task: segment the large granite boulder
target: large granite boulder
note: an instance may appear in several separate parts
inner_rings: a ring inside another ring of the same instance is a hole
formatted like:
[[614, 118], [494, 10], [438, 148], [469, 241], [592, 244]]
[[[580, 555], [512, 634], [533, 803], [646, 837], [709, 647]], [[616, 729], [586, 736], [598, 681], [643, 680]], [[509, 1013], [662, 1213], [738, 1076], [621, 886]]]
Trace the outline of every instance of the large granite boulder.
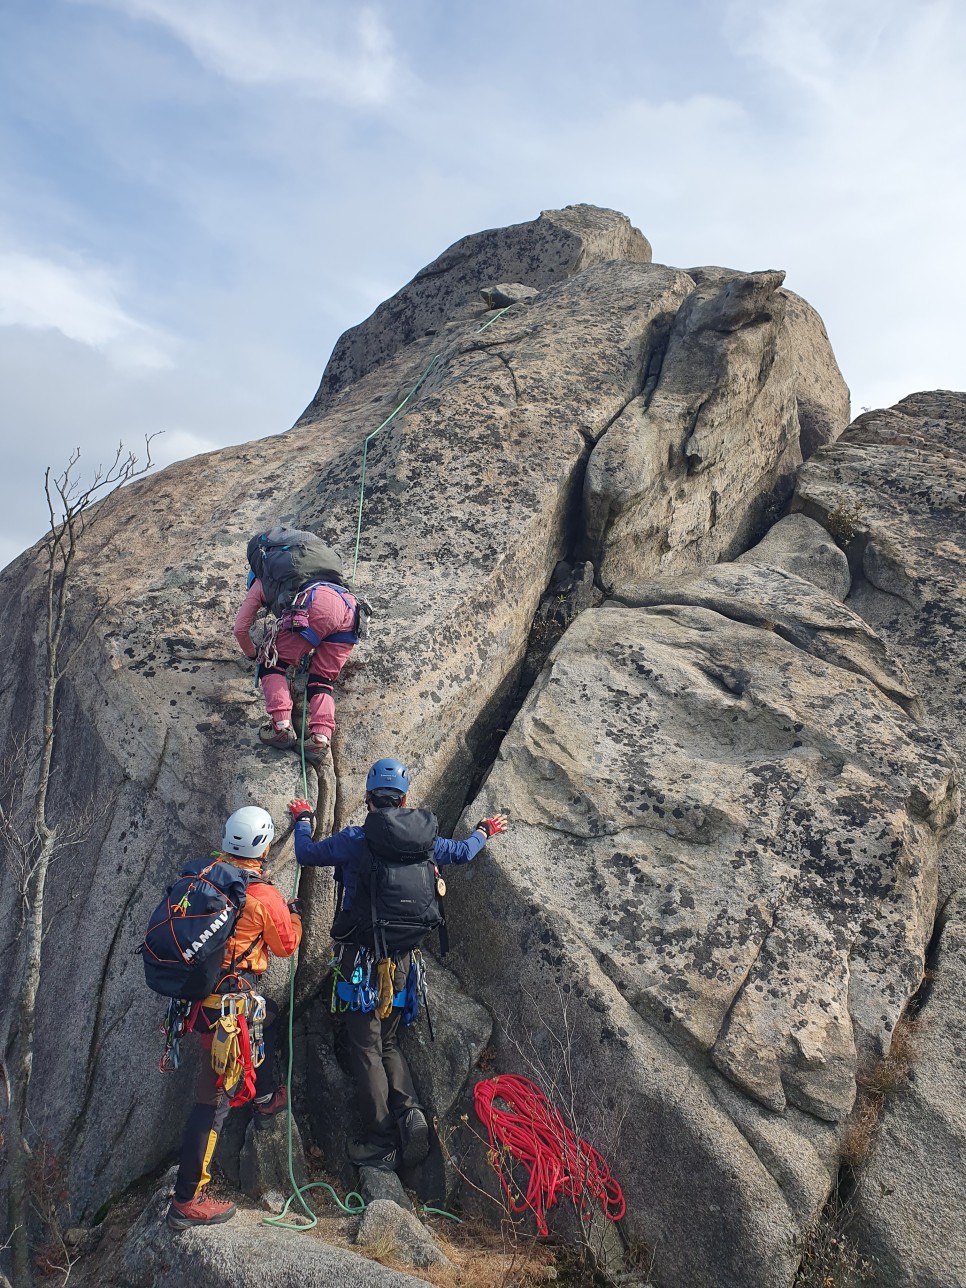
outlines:
[[[295, 759], [256, 743], [260, 701], [229, 629], [244, 588], [247, 536], [280, 520], [315, 530], [353, 559], [364, 440], [405, 401], [405, 409], [369, 444], [357, 581], [377, 608], [373, 640], [355, 651], [338, 689], [334, 754], [308, 782], [327, 824], [358, 818], [366, 766], [389, 751], [408, 760], [418, 796], [451, 830], [518, 698], [517, 685], [534, 618], [560, 561], [573, 569], [593, 542], [628, 594], [652, 577], [736, 550], [758, 529], [800, 458], [802, 357], [788, 336], [789, 303], [775, 274], [735, 274], [717, 283], [650, 262], [650, 247], [621, 215], [580, 206], [463, 241], [337, 347], [317, 399], [291, 432], [180, 463], [121, 491], [105, 504], [77, 563], [67, 645], [79, 649], [60, 689], [54, 816], [64, 824], [93, 805], [90, 828], [55, 867], [56, 929], [45, 942], [31, 1119], [64, 1162], [79, 1219], [171, 1155], [191, 1093], [188, 1077], [151, 1074], [161, 1004], [145, 992], [134, 949], [157, 897], [184, 858], [216, 845], [224, 816], [251, 801], [271, 809], [281, 832], [270, 870], [287, 893], [297, 880], [283, 806], [304, 789]], [[721, 866], [694, 874], [694, 909], [669, 905], [670, 943], [681, 942], [681, 971], [652, 979], [651, 904], [606, 912], [650, 947], [612, 949], [605, 968], [628, 973], [628, 996], [602, 989], [597, 955], [573, 934], [553, 958], [562, 988], [578, 980], [585, 1047], [615, 1081], [600, 1093], [612, 1105], [630, 1065], [654, 1069], [634, 1130], [662, 1121], [666, 1151], [693, 1165], [706, 1249], [715, 1221], [734, 1266], [759, 1265], [822, 1200], [834, 1162], [835, 1125], [851, 1096], [855, 1043], [882, 1044], [915, 976], [932, 893], [933, 833], [944, 817], [944, 762], [899, 709], [915, 710], [905, 679], [805, 581], [746, 570], [745, 607], [774, 598], [773, 628], [695, 604], [582, 613], [572, 631], [625, 615], [708, 641], [722, 629], [722, 650], [791, 668], [766, 680], [768, 714], [741, 719], [741, 675], [692, 660], [684, 671], [728, 716], [682, 718], [677, 765], [723, 724], [741, 743], [694, 793], [738, 792], [730, 814], [709, 799], [700, 807]], [[296, 1078], [299, 1119], [334, 1157], [347, 1124], [330, 1113], [347, 1093], [319, 1007], [331, 881], [302, 874], [307, 934], [296, 983], [301, 1044], [328, 1072]], [[0, 694], [0, 724], [37, 735], [39, 718], [39, 558], [33, 551], [4, 572], [2, 643], [18, 679]], [[457, 1107], [456, 1084], [484, 1040], [490, 1021], [471, 1001], [439, 1007], [443, 1040], [431, 1056], [413, 1039], [430, 1096]], [[618, 527], [581, 530], [585, 467], [614, 434], [610, 461], [642, 460], [646, 487], [627, 474], [613, 509]], [[662, 465], [624, 432], [654, 413], [673, 437], [684, 426], [677, 404], [708, 407]], [[808, 939], [802, 974], [816, 1000], [822, 964], [833, 972], [800, 1032], [789, 1027], [788, 943]], [[824, 871], [848, 840], [862, 790], [875, 799], [860, 825], [877, 832], [844, 891]], [[640, 738], [621, 689], [592, 684], [575, 695], [577, 711]], [[818, 692], [812, 666], [830, 683], [821, 710], [842, 722], [820, 737], [795, 688], [799, 667]], [[832, 858], [809, 849], [792, 801], [799, 788], [820, 807]], [[516, 282], [540, 292], [502, 313], [486, 309], [481, 289]], [[642, 488], [673, 496], [683, 466], [694, 505], [641, 507]], [[887, 791], [876, 754], [855, 750], [860, 734], [891, 751], [896, 764]], [[757, 813], [789, 828], [788, 850], [769, 851]], [[687, 940], [720, 932], [721, 957], [688, 958]], [[852, 944], [854, 925], [874, 898], [883, 925]], [[487, 1005], [510, 995], [481, 975], [470, 991]], [[16, 888], [3, 872], [0, 911], [15, 926]], [[268, 986], [279, 1002], [287, 999], [287, 965], [276, 965]], [[893, 888], [890, 845], [909, 863], [901, 891]], [[713, 492], [727, 478], [736, 486], [709, 526]], [[522, 914], [512, 881], [506, 888], [507, 932]], [[723, 1127], [713, 1143], [694, 1134], [702, 1114]], [[746, 855], [716, 833], [747, 826]], [[660, 862], [670, 864], [698, 815], [694, 811]], [[582, 567], [581, 604], [593, 600], [592, 571]], [[640, 1015], [664, 990], [655, 1028]], [[873, 863], [884, 864], [883, 891], [870, 893]], [[784, 727], [794, 714], [810, 733], [803, 741]], [[801, 586], [802, 612], [777, 591]], [[668, 666], [678, 645], [654, 638]], [[649, 1233], [665, 1210], [642, 1209]], [[343, 1097], [316, 1107], [326, 1089]], [[659, 1156], [645, 1154], [640, 1180]]]
[[[720, 270], [703, 270], [698, 285], [676, 316], [658, 374], [630, 404], [591, 453], [583, 491], [588, 547], [604, 585], [619, 595], [648, 569], [666, 575], [738, 555], [757, 537], [790, 495], [803, 454], [801, 414], [811, 408], [810, 439], [842, 432], [848, 419], [848, 396], [823, 329], [820, 338], [803, 325], [803, 302], [780, 289], [785, 274], [777, 271], [741, 274]], [[802, 373], [808, 371], [810, 387], [799, 402]], [[737, 425], [743, 446], [733, 451]]]
[[543, 289], [597, 264], [615, 260], [650, 263], [651, 245], [622, 213], [585, 205], [578, 205], [545, 212], [531, 222], [471, 235], [460, 239], [359, 325], [348, 330], [338, 341], [324, 371], [320, 387], [304, 416], [314, 418], [327, 407], [338, 392], [378, 366], [407, 345], [426, 336], [435, 337], [441, 328], [476, 318], [482, 291], [488, 292], [487, 307], [502, 307], [521, 294], [503, 284]]
[[[630, 1223], [656, 1251], [654, 1276], [659, 1284], [787, 1286], [797, 1265], [796, 1238], [818, 1216], [836, 1173], [839, 1129], [854, 1100], [859, 1059], [888, 1049], [893, 1028], [920, 982], [935, 909], [938, 841], [955, 817], [957, 795], [952, 763], [941, 742], [907, 714], [909, 687], [864, 623], [813, 584], [766, 565], [740, 564], [638, 593], [643, 607], [609, 606], [583, 613], [566, 633], [509, 732], [470, 819], [499, 808], [510, 812], [514, 830], [457, 885], [460, 972], [496, 1014], [504, 1067], [541, 1067], [581, 1122], [596, 1122], [600, 1147], [610, 1147], [629, 1201]], [[566, 1038], [567, 1068], [553, 1074], [553, 1052]]]
[[774, 525], [760, 542], [740, 556], [736, 562], [759, 563], [781, 568], [814, 584], [837, 599], [845, 600], [851, 587], [851, 576], [847, 557], [827, 531], [815, 521], [800, 513], [787, 515]]
[[[847, 553], [853, 573], [849, 605], [877, 631], [919, 689], [926, 723], [945, 738], [963, 760], [966, 751], [966, 393], [938, 391], [910, 395], [891, 408], [861, 415], [834, 446], [823, 448], [801, 472], [794, 505], [821, 523]], [[966, 1102], [963, 1091], [964, 906], [962, 888], [966, 880], [966, 831], [960, 822], [943, 846], [939, 878], [941, 899], [958, 890], [945, 905], [932, 985], [925, 991], [911, 1087], [888, 1101], [859, 1192], [859, 1218], [853, 1226], [864, 1252], [877, 1260], [876, 1282], [884, 1287], [950, 1288], [966, 1283]]]
[[[822, 445], [835, 440], [846, 429], [850, 416], [850, 394], [836, 360], [823, 322], [817, 311], [803, 298], [783, 287], [780, 292], [784, 302], [783, 342], [794, 354], [794, 378], [802, 457], [806, 460]], [[741, 275], [734, 270], [714, 265], [686, 269], [697, 286], [722, 285]]]
[[[340, 687], [334, 753], [339, 779], [336, 823], [341, 826], [361, 801], [366, 767], [388, 751], [407, 758], [423, 799], [452, 824], [462, 804], [478, 753], [509, 698], [537, 604], [566, 545], [587, 449], [637, 391], [654, 345], [692, 286], [684, 273], [647, 264], [641, 238], [632, 260], [599, 262], [601, 213], [587, 210], [587, 247], [573, 232], [583, 217], [578, 209], [560, 217], [569, 227], [549, 286], [532, 306], [509, 311], [481, 333], [488, 314], [478, 294], [481, 269], [467, 243], [461, 279], [477, 303], [446, 335], [404, 346], [340, 394], [323, 420], [311, 415], [285, 435], [180, 462], [111, 496], [78, 554], [66, 648], [80, 647], [60, 690], [53, 814], [64, 825], [89, 809], [91, 826], [55, 867], [57, 933], [47, 938], [39, 1009], [32, 1120], [67, 1165], [81, 1218], [171, 1153], [191, 1091], [186, 1078], [151, 1074], [162, 1003], [146, 991], [135, 950], [151, 910], [183, 859], [217, 846], [224, 816], [252, 801], [271, 809], [280, 832], [271, 872], [287, 893], [296, 879], [283, 807], [303, 787], [295, 758], [258, 745], [259, 698], [229, 629], [245, 585], [247, 537], [279, 520], [316, 530], [351, 556], [355, 534], [363, 438], [392, 411], [437, 350], [443, 355], [409, 407], [370, 447], [359, 580], [379, 612], [372, 642], [357, 650]], [[2, 638], [19, 680], [0, 693], [0, 725], [39, 735], [41, 565], [30, 552], [5, 570]], [[301, 997], [310, 996], [325, 968], [327, 943], [313, 933], [303, 955]], [[16, 889], [5, 868], [0, 899], [7, 925], [15, 926]], [[504, 236], [519, 258], [537, 254], [531, 228]], [[286, 997], [287, 966], [279, 964], [270, 987], [279, 1001]], [[313, 904], [324, 904], [332, 883], [315, 881]], [[505, 262], [493, 280], [512, 280], [523, 273]], [[75, 1016], [70, 1042], [64, 1040], [63, 1015]], [[312, 927], [325, 925], [325, 907], [314, 907]], [[97, 630], [86, 631], [99, 605]]]

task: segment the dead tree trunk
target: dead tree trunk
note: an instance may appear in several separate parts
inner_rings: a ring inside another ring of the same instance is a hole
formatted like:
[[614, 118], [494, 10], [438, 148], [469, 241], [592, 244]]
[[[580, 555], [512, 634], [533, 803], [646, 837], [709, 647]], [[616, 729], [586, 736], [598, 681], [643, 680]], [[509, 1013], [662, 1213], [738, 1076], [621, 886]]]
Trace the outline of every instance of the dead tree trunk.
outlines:
[[20, 979], [12, 981], [15, 998], [12, 1056], [9, 1067], [8, 1105], [4, 1133], [8, 1186], [8, 1215], [13, 1281], [20, 1288], [31, 1288], [34, 1280], [30, 1254], [29, 1224], [31, 1211], [28, 1101], [33, 1065], [37, 1003], [40, 988], [46, 890], [50, 866], [60, 852], [82, 839], [84, 827], [57, 828], [51, 821], [50, 785], [57, 732], [57, 693], [59, 684], [107, 606], [98, 604], [65, 657], [62, 649], [75, 561], [81, 539], [104, 510], [91, 508], [126, 483], [147, 471], [152, 465], [149, 440], [144, 464], [120, 446], [111, 467], [97, 470], [90, 486], [82, 486], [74, 474], [81, 454], [76, 450], [62, 476], [52, 480], [49, 468], [44, 478], [50, 525], [45, 543], [45, 645], [41, 731], [35, 745], [23, 744], [17, 766], [21, 790], [10, 792], [8, 800], [27, 798], [31, 802], [25, 819], [15, 806], [0, 805], [0, 839], [6, 861], [15, 873], [21, 900], [23, 941]]

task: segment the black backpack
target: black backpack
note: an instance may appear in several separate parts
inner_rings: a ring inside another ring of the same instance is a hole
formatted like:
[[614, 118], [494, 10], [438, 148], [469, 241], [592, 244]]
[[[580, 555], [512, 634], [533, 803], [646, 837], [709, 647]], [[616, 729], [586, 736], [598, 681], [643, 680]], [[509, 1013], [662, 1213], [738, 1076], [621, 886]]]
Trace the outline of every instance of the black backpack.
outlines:
[[436, 816], [427, 810], [391, 808], [368, 813], [363, 829], [365, 836], [364, 856], [351, 909], [338, 911], [331, 935], [336, 941], [360, 944], [374, 951], [379, 959], [417, 947], [429, 932], [444, 924], [437, 894], [437, 872], [434, 860], [434, 846], [438, 831]]
[[237, 920], [245, 905], [250, 874], [225, 861], [220, 856], [191, 860], [182, 869], [178, 880], [171, 886], [151, 917], [143, 943], [137, 950], [141, 955], [148, 987], [161, 995], [193, 1001], [202, 1000], [213, 992], [220, 979], [226, 948], [233, 936]]
[[341, 556], [318, 537], [310, 532], [281, 527], [255, 535], [248, 543], [247, 556], [251, 570], [261, 583], [266, 604], [278, 618], [291, 607], [299, 591], [311, 583], [319, 581], [345, 587]]

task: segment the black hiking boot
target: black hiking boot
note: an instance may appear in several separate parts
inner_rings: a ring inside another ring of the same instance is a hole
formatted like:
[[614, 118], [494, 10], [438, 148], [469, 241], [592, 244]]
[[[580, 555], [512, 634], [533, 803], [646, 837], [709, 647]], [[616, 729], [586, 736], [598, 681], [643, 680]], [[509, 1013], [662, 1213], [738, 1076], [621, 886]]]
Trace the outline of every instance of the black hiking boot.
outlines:
[[395, 1172], [400, 1164], [399, 1150], [377, 1142], [352, 1140], [347, 1141], [346, 1153], [349, 1161], [358, 1167], [367, 1167], [379, 1170]]
[[401, 1146], [401, 1155], [402, 1163], [405, 1168], [410, 1168], [424, 1162], [430, 1151], [429, 1126], [425, 1116], [419, 1107], [412, 1107], [400, 1119], [398, 1124]]

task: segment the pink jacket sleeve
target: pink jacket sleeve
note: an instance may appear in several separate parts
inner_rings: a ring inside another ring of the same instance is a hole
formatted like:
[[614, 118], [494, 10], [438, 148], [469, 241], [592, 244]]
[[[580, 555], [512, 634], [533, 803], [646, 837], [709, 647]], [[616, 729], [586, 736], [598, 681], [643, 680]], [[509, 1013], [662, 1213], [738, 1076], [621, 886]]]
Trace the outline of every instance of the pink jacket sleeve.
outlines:
[[262, 586], [260, 580], [256, 579], [248, 591], [236, 615], [233, 629], [234, 635], [243, 652], [248, 658], [253, 659], [257, 652], [250, 633], [258, 613], [264, 605]]

